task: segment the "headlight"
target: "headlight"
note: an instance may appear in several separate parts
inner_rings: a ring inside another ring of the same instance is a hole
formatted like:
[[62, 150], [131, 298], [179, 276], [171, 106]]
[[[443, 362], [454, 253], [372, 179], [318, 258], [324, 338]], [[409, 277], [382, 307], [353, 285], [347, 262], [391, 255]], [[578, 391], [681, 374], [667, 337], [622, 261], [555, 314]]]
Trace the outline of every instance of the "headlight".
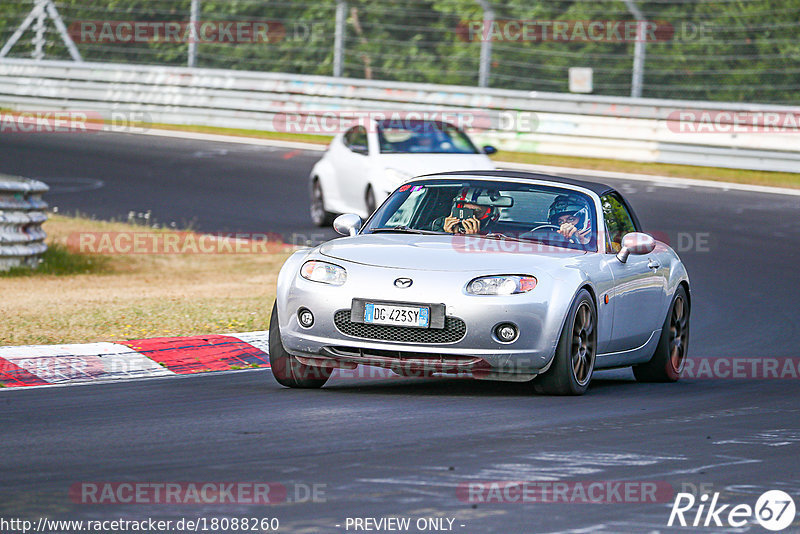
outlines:
[[533, 276], [507, 275], [502, 275], [500, 276], [489, 276], [477, 278], [468, 283], [466, 289], [468, 294], [479, 295], [508, 295], [528, 292], [535, 288], [537, 281]]
[[347, 277], [345, 268], [329, 263], [321, 261], [308, 261], [301, 267], [300, 274], [303, 278], [312, 281], [339, 286], [344, 284]]

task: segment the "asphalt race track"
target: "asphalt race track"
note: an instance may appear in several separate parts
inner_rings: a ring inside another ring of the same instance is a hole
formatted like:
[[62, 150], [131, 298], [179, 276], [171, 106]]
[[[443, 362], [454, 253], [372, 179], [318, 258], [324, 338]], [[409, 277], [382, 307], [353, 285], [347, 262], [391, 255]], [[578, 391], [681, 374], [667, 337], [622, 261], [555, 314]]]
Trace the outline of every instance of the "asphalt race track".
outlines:
[[[277, 385], [267, 369], [100, 385], [7, 391], [0, 393], [0, 516], [61, 519], [276, 517], [282, 532], [346, 532], [347, 517], [452, 518], [452, 531], [469, 533], [666, 532], [672, 498], [656, 503], [473, 503], [460, 499], [459, 484], [494, 481], [643, 481], [667, 484], [675, 491], [720, 492], [719, 504], [753, 504], [765, 490], [780, 489], [800, 500], [800, 380], [694, 379], [672, 384], [637, 384], [628, 370], [597, 373], [588, 394], [579, 398], [536, 397], [527, 385], [440, 379], [332, 379], [322, 391], [288, 390]], [[38, 178], [53, 186], [46, 200], [61, 211], [124, 219], [130, 211], [151, 211], [155, 221], [192, 226], [203, 231], [277, 232], [317, 240], [334, 236], [313, 227], [308, 219], [306, 178], [319, 152], [129, 135], [96, 134], [89, 137], [44, 134], [0, 138], [0, 172]], [[619, 188], [630, 200], [647, 230], [672, 243], [686, 263], [693, 286], [691, 357], [774, 358], [800, 356], [800, 270], [800, 197], [602, 180]], [[135, 505], [92, 505], [73, 502], [68, 493], [73, 483], [88, 482], [277, 482], [287, 487], [289, 501], [267, 506]], [[767, 532], [757, 524], [741, 528], [717, 527], [675, 528], [682, 532]], [[797, 532], [800, 518], [785, 532]]]
[[[174, 222], [181, 228], [191, 227], [201, 231], [276, 232], [288, 235], [293, 232], [320, 232], [309, 220], [307, 177], [321, 152], [223, 143], [189, 142], [171, 138], [137, 135], [88, 134], [84, 136], [13, 135], [0, 138], [0, 173], [46, 177], [51, 189], [49, 204], [67, 212], [95, 215], [100, 218], [126, 220], [130, 212], [152, 212], [153, 219], [163, 224]], [[330, 230], [324, 234], [330, 238], [337, 234]]]

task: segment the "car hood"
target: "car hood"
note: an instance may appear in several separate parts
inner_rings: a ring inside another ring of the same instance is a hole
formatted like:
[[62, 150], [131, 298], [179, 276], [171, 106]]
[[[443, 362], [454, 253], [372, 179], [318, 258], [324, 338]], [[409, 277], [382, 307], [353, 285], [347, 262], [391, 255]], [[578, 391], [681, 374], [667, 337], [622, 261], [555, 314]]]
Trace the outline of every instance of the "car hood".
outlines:
[[386, 168], [392, 168], [407, 173], [412, 176], [416, 176], [440, 172], [470, 170], [492, 170], [496, 168], [490, 159], [484, 154], [424, 154], [411, 153], [407, 154], [382, 154], [378, 156], [380, 164]]
[[576, 259], [586, 256], [585, 252], [546, 246], [530, 242], [488, 239], [474, 236], [387, 234], [368, 234], [332, 240], [320, 246], [319, 253], [330, 258], [372, 266], [427, 271], [471, 272], [475, 271], [524, 274], [532, 268], [558, 268], [574, 263]]

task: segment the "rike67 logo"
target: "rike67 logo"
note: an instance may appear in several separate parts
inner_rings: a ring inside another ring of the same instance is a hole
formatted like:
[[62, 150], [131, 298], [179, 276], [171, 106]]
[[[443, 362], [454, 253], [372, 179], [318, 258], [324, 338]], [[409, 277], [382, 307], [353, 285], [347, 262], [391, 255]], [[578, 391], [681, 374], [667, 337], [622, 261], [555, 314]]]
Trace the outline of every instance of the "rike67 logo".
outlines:
[[[753, 507], [748, 504], [718, 504], [719, 495], [716, 491], [710, 499], [708, 494], [703, 494], [698, 499], [691, 493], [678, 493], [673, 504], [667, 526], [719, 527], [730, 526], [739, 528], [751, 523], [756, 522], [766, 529], [772, 531], [782, 531], [791, 525], [795, 518], [796, 512], [795, 503], [790, 495], [780, 490], [770, 490], [760, 496]], [[698, 509], [693, 511], [696, 504]]]

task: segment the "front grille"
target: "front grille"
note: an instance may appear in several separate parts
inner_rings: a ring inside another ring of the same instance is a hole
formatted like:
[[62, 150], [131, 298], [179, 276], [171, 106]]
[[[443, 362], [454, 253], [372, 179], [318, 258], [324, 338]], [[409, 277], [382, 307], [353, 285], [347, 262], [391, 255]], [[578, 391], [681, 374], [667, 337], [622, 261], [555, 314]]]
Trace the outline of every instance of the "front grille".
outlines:
[[350, 320], [351, 310], [340, 310], [334, 314], [334, 322], [338, 330], [345, 335], [358, 338], [405, 343], [432, 344], [454, 343], [462, 339], [466, 332], [466, 325], [463, 320], [455, 317], [445, 317], [445, 324], [443, 329], [427, 329], [398, 326], [355, 323]]

